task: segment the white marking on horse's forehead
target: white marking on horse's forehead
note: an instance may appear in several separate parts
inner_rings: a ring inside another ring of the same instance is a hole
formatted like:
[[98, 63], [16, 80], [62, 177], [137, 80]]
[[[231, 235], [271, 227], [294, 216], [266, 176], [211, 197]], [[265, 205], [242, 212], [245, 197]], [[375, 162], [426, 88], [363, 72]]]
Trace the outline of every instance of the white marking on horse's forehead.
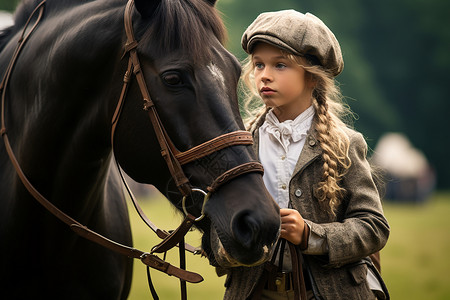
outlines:
[[222, 72], [215, 64], [211, 62], [211, 63], [207, 65], [208, 70], [210, 71], [214, 79], [215, 78], [221, 84], [224, 89], [225, 87], [225, 79]]

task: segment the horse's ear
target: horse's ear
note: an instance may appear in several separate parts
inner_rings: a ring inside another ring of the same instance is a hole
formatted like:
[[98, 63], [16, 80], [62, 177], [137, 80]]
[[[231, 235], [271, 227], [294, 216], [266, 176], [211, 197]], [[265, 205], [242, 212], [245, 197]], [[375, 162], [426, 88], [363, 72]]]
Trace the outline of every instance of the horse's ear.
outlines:
[[217, 1], [218, 0], [205, 0], [206, 2], [212, 6], [216, 6], [215, 5]]
[[162, 0], [135, 0], [135, 6], [137, 10], [143, 18], [151, 18], [154, 13], [156, 9], [160, 4]]

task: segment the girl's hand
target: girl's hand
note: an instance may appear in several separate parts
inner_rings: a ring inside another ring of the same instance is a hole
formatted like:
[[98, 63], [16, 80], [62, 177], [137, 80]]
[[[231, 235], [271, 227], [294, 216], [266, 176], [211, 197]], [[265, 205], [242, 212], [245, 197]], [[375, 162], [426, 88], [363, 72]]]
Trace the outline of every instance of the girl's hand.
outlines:
[[294, 209], [280, 209], [281, 221], [281, 237], [287, 240], [295, 245], [300, 245], [303, 239], [304, 234], [303, 233], [305, 229], [306, 224], [305, 224], [304, 220], [298, 211]]

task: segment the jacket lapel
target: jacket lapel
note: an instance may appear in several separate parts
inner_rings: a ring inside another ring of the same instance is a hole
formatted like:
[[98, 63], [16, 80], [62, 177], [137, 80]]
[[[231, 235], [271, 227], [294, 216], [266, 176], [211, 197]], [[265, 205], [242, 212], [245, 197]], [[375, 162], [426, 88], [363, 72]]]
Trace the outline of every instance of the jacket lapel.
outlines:
[[322, 150], [318, 142], [315, 129], [311, 129], [308, 134], [306, 138], [305, 144], [302, 150], [291, 177], [292, 178], [297, 175], [297, 173], [301, 172], [304, 168], [317, 158], [322, 152]]

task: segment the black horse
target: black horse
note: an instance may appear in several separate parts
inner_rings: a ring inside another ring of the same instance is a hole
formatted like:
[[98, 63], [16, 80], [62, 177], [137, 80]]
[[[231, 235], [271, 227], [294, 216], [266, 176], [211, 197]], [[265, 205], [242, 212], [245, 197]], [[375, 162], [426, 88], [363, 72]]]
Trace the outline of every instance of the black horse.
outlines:
[[[112, 163], [113, 153], [124, 170], [136, 181], [152, 184], [169, 195], [172, 203], [181, 211], [181, 193], [175, 188], [148, 115], [142, 108], [142, 96], [135, 80], [131, 81], [115, 132], [113, 148], [110, 140], [112, 119], [121, 91], [128, 58], [125, 49], [126, 36], [123, 19], [126, 4], [124, 0], [47, 0], [43, 17], [23, 47], [14, 66], [7, 85], [2, 87], [5, 97], [3, 134], [8, 136], [12, 149], [24, 173], [34, 187], [53, 204], [79, 222], [113, 240], [126, 245], [133, 245], [126, 204], [118, 174]], [[136, 0], [132, 16], [134, 34], [139, 42], [137, 49], [146, 83], [167, 135], [181, 152], [222, 135], [244, 129], [239, 113], [236, 89], [240, 71], [239, 63], [223, 46], [225, 31], [214, 5], [216, 0]], [[0, 141], [0, 299], [126, 299], [131, 284], [132, 260], [80, 237], [41, 206], [24, 187], [6, 152], [5, 144]], [[268, 258], [270, 248], [277, 237], [280, 224], [278, 209], [266, 191], [260, 174], [251, 171], [231, 179], [213, 192], [205, 207], [205, 218], [195, 224], [204, 233], [202, 245], [211, 263], [232, 266], [258, 264]], [[232, 145], [182, 165], [191, 186], [205, 190], [218, 176], [235, 167], [256, 160], [250, 145]], [[28, 18], [40, 1], [22, 1], [16, 11], [13, 26], [3, 31], [0, 48], [0, 77], [5, 73]], [[186, 200], [186, 211], [199, 217], [203, 201], [194, 194]]]

